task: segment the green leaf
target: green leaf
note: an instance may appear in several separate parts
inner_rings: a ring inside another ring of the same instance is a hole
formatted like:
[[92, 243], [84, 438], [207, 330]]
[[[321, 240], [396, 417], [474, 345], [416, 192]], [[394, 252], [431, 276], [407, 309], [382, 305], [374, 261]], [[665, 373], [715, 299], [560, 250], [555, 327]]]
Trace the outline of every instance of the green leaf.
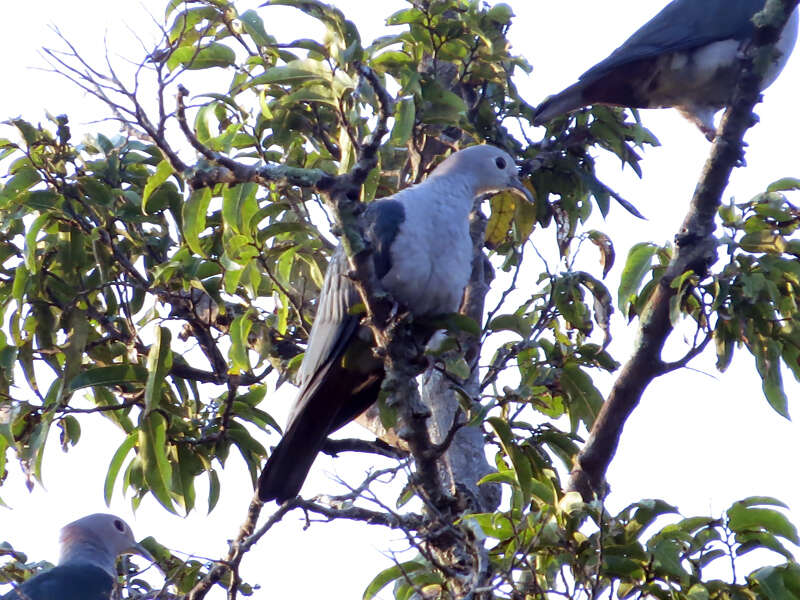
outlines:
[[507, 314], [495, 317], [488, 325], [488, 329], [495, 331], [504, 331], [502, 330], [512, 331], [518, 334], [525, 340], [531, 333], [531, 324], [522, 315], [514, 314]]
[[26, 143], [29, 146], [33, 145], [39, 137], [40, 132], [28, 122], [21, 119], [12, 119], [10, 122], [17, 127]]
[[214, 109], [217, 103], [208, 103], [201, 107], [196, 113], [194, 126], [198, 140], [202, 143], [207, 144], [212, 137], [211, 130], [211, 120], [214, 115]]
[[[532, 203], [527, 201], [516, 202], [516, 213], [514, 217], [515, 231], [515, 243], [521, 244], [528, 240], [533, 231], [537, 221], [537, 210], [536, 203]], [[524, 183], [525, 186], [535, 199], [536, 195], [534, 188], [528, 183]]]
[[275, 39], [266, 32], [263, 21], [256, 11], [251, 9], [244, 12], [239, 17], [247, 32], [258, 46], [269, 46], [275, 44]]
[[33, 431], [29, 438], [27, 443], [18, 453], [20, 460], [28, 465], [33, 464], [33, 475], [40, 483], [42, 482], [41, 473], [42, 457], [52, 422], [52, 414], [48, 414], [42, 418], [40, 423], [34, 427]]
[[788, 405], [788, 400], [784, 391], [782, 382], [780, 356], [780, 346], [775, 340], [766, 339], [761, 343], [757, 342], [751, 349], [755, 356], [757, 370], [762, 379], [762, 389], [769, 404], [776, 412], [785, 418], [789, 420]]
[[300, 84], [314, 82], [329, 85], [334, 94], [339, 95], [345, 91], [355, 89], [356, 83], [346, 72], [339, 70], [334, 74], [326, 63], [311, 59], [293, 60], [284, 65], [269, 68], [263, 73], [250, 80], [245, 87], [251, 87], [269, 84], [291, 85], [295, 90], [299, 89]]
[[138, 433], [138, 439], [139, 455], [141, 459], [145, 481], [156, 498], [169, 512], [176, 513], [169, 491], [169, 485], [172, 479], [171, 468], [166, 453], [166, 419], [158, 412], [153, 412], [143, 416]]
[[59, 404], [68, 394], [67, 388], [70, 381], [79, 373], [82, 363], [90, 328], [88, 319], [85, 311], [73, 310], [66, 315], [67, 335], [67, 342], [62, 346], [64, 354], [64, 368], [61, 375], [61, 384], [58, 399]]
[[369, 583], [363, 594], [363, 600], [370, 600], [376, 596], [380, 591], [390, 583], [406, 576], [411, 573], [424, 569], [427, 566], [417, 561], [409, 561], [409, 562], [397, 564], [382, 571]]
[[31, 190], [22, 195], [21, 201], [25, 207], [43, 212], [51, 211], [58, 206], [62, 199], [61, 195], [51, 190]]
[[450, 355], [445, 358], [445, 372], [449, 375], [462, 382], [467, 380], [472, 372], [469, 364], [463, 356], [458, 355], [454, 356]]
[[185, 0], [169, 0], [165, 9], [164, 19], [167, 19], [171, 14], [178, 6], [182, 5]]
[[60, 438], [62, 449], [66, 452], [70, 448], [68, 447], [76, 445], [80, 438], [81, 432], [80, 422], [73, 415], [67, 415], [57, 421], [58, 426], [61, 430]]
[[208, 510], [209, 515], [216, 505], [219, 499], [221, 487], [218, 475], [214, 469], [210, 469], [208, 472], [209, 478], [209, 487]]
[[208, 187], [203, 189], [194, 191], [184, 205], [182, 210], [183, 230], [183, 234], [185, 242], [194, 253], [205, 256], [199, 238], [200, 233], [206, 228], [206, 213], [212, 196], [212, 192]]
[[407, 97], [400, 100], [396, 106], [395, 119], [389, 140], [392, 145], [399, 147], [404, 147], [410, 138], [415, 124], [416, 114], [415, 102], [413, 97]]
[[387, 25], [398, 25], [416, 23], [422, 22], [425, 18], [425, 13], [421, 10], [417, 8], [406, 8], [408, 9], [403, 9], [393, 14], [387, 18]]
[[248, 311], [246, 313], [237, 317], [230, 326], [231, 344], [229, 355], [231, 362], [230, 373], [236, 373], [249, 372], [251, 368], [248, 355], [248, 335], [252, 326], [252, 322]]
[[301, 102], [317, 102], [327, 104], [334, 108], [338, 106], [338, 101], [336, 97], [329, 86], [321, 85], [314, 85], [312, 86], [306, 86], [283, 97], [280, 101], [280, 106], [293, 106]]
[[635, 295], [644, 277], [650, 270], [652, 257], [656, 254], [658, 248], [655, 244], [649, 243], [640, 243], [633, 246], [628, 255], [627, 260], [622, 272], [618, 292], [618, 305], [624, 316], [628, 317], [629, 303]]
[[786, 249], [787, 243], [785, 238], [771, 230], [764, 229], [747, 233], [739, 240], [739, 245], [744, 251], [752, 253], [758, 253], [763, 252], [775, 254], [783, 253]]
[[138, 433], [131, 433], [125, 439], [113, 456], [109, 465], [104, 485], [104, 499], [107, 506], [110, 506], [114, 485], [118, 474], [124, 460], [135, 445], [138, 438]]
[[480, 324], [469, 316], [458, 313], [449, 313], [441, 315], [425, 320], [425, 324], [440, 329], [444, 329], [451, 333], [464, 333], [471, 336], [478, 337], [481, 333], [481, 329]]
[[321, 289], [324, 283], [324, 275], [317, 261], [303, 253], [299, 253], [298, 255], [308, 267], [311, 278], [316, 286]]
[[465, 518], [476, 523], [481, 529], [485, 535], [502, 541], [514, 537], [514, 525], [506, 515], [499, 513], [483, 513], [481, 514], [473, 514], [469, 515]]
[[27, 190], [40, 181], [41, 177], [36, 169], [30, 166], [24, 166], [15, 172], [15, 173], [7, 182], [0, 192], [0, 197], [5, 197], [9, 199], [13, 199], [21, 192]]
[[144, 214], [148, 214], [147, 207], [148, 200], [152, 194], [158, 187], [162, 185], [173, 172], [173, 170], [170, 164], [167, 160], [162, 160], [158, 165], [155, 172], [149, 177], [143, 191], [142, 198], [142, 204], [141, 209]]
[[172, 366], [172, 354], [170, 346], [171, 334], [166, 327], [158, 327], [155, 331], [153, 343], [149, 351], [146, 364], [148, 373], [144, 396], [145, 406], [144, 411], [146, 415], [158, 407], [162, 399], [164, 381]]
[[789, 507], [787, 504], [776, 498], [769, 496], [751, 496], [738, 501], [735, 504], [747, 507], [758, 506], [762, 505], [775, 506], [788, 509]]
[[511, 22], [512, 18], [514, 15], [513, 11], [509, 5], [504, 3], [500, 3], [487, 10], [486, 17], [501, 25], [506, 25]]
[[789, 591], [784, 583], [783, 570], [779, 567], [770, 566], [759, 569], [752, 574], [752, 578], [758, 582], [760, 592], [759, 597], [763, 596], [768, 600], [796, 600], [797, 596]]
[[688, 577], [688, 574], [681, 564], [681, 557], [682, 547], [677, 541], [670, 539], [660, 539], [651, 550], [653, 554], [655, 566], [666, 571], [669, 574], [681, 580]]
[[568, 363], [562, 366], [560, 383], [569, 401], [570, 413], [574, 427], [576, 418], [582, 420], [586, 425], [590, 429], [603, 403], [603, 397], [594, 385], [590, 376], [574, 363]]
[[107, 387], [129, 383], [145, 384], [148, 377], [147, 369], [139, 365], [129, 364], [122, 364], [106, 367], [98, 367], [92, 368], [78, 375], [70, 381], [66, 390], [70, 393], [82, 388], [98, 386], [103, 387]]
[[25, 236], [24, 263], [30, 274], [35, 274], [38, 272], [39, 262], [36, 255], [37, 241], [37, 237], [40, 231], [51, 217], [47, 214], [41, 214], [32, 223]]
[[181, 445], [177, 447], [177, 468], [173, 470], [173, 474], [178, 476], [174, 480], [173, 488], [180, 488], [180, 493], [178, 497], [181, 503], [184, 512], [188, 513], [194, 508], [196, 496], [194, 486], [194, 480], [196, 475], [201, 474], [203, 470], [203, 463], [193, 449], [186, 445]]
[[796, 544], [800, 543], [797, 530], [785, 515], [773, 509], [748, 507], [738, 502], [733, 504], [727, 512], [730, 529], [736, 533], [746, 532], [750, 530], [763, 530], [786, 539]]
[[222, 208], [223, 222], [234, 231], [246, 236], [250, 235], [251, 220], [258, 210], [258, 205], [255, 198], [258, 187], [256, 183], [245, 183], [232, 186], [227, 186], [223, 192], [223, 203]]
[[531, 495], [531, 488], [533, 477], [532, 467], [528, 459], [514, 441], [513, 434], [507, 422], [498, 417], [490, 417], [486, 420], [493, 428], [499, 439], [505, 453], [511, 461], [521, 494], [521, 505], [524, 506], [529, 502]]
[[[290, 63], [289, 65], [276, 66], [268, 69], [260, 75], [255, 77], [247, 83], [247, 87], [253, 87], [268, 84], [290, 84], [295, 85], [306, 82], [318, 80], [323, 82], [328, 80], [324, 73], [314, 70], [307, 69], [300, 66], [294, 66]], [[293, 63], [301, 62], [303, 61], [293, 61]]]
[[434, 80], [434, 82], [425, 84], [422, 89], [423, 101], [421, 108], [421, 120], [426, 123], [452, 125], [460, 122], [462, 117], [466, 115], [466, 105], [463, 99], [455, 93], [448, 90]]
[[791, 191], [800, 189], [800, 179], [796, 178], [786, 177], [778, 180], [770, 184], [767, 189], [767, 192], [772, 192]]
[[200, 70], [215, 67], [227, 67], [235, 64], [236, 60], [235, 52], [229, 47], [219, 43], [214, 42], [199, 48], [192, 45], [180, 47], [173, 52], [167, 61], [167, 68], [171, 71], [175, 70], [178, 66], [182, 66], [188, 70]]

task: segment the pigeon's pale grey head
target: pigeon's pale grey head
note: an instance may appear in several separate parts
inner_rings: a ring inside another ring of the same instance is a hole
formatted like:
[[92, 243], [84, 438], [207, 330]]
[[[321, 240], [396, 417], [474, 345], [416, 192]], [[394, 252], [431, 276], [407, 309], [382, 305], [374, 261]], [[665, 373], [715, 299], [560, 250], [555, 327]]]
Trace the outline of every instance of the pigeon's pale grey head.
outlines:
[[148, 551], [136, 541], [128, 524], [120, 518], [110, 514], [96, 513], [74, 521], [62, 528], [60, 537], [61, 549], [61, 558], [60, 563], [85, 561], [97, 563], [106, 569], [109, 562], [112, 566], [118, 556], [124, 554], [137, 554], [151, 561], [155, 561]]
[[508, 153], [496, 147], [488, 145], [477, 145], [462, 150], [451, 155], [435, 168], [432, 176], [451, 175], [458, 175], [469, 178], [473, 183], [475, 195], [479, 195], [508, 190], [514, 191], [525, 197], [528, 201], [533, 202], [533, 198], [530, 192], [520, 181], [515, 161]]

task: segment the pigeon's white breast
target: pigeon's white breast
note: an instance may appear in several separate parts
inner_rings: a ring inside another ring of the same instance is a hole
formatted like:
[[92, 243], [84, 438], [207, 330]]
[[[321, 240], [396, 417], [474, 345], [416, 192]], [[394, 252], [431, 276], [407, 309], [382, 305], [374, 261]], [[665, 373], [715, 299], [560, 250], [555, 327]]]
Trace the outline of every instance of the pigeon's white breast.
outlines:
[[767, 72], [761, 86], [762, 90], [771, 85], [780, 73], [788, 60], [795, 45], [798, 35], [798, 29], [800, 25], [800, 6], [793, 11], [775, 47], [778, 52], [780, 52], [780, 56], [773, 64]]
[[[739, 40], [724, 40], [702, 46], [689, 52], [682, 51], [666, 55], [661, 60], [662, 64], [655, 69], [661, 73], [654, 84], [653, 96], [655, 100], [653, 106], [665, 106], [676, 105], [721, 107], [730, 100], [730, 93], [738, 75], [738, 60], [743, 48]], [[795, 44], [798, 33], [798, 9], [794, 10], [776, 45], [776, 50], [780, 55], [769, 66], [760, 85], [762, 90], [769, 86], [777, 77], [785, 65]]]
[[400, 227], [391, 249], [392, 267], [382, 281], [388, 292], [399, 302], [418, 315], [454, 312], [458, 310], [471, 272], [472, 252], [468, 218], [472, 200], [471, 189], [448, 189], [443, 186], [426, 186], [426, 192], [443, 194], [436, 203], [430, 198], [417, 195], [398, 195], [397, 199], [402, 202], [405, 210], [405, 218]]

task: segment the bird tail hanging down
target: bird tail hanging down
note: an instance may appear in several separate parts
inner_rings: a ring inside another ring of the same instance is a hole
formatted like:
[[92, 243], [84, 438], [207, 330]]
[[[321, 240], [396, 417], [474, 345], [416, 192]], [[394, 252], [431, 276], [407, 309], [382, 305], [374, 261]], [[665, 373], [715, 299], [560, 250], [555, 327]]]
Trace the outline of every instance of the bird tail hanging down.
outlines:
[[[383, 375], [383, 362], [370, 355], [363, 360], [355, 360], [364, 370], [350, 370], [341, 364], [341, 352], [336, 351], [332, 359], [303, 388], [297, 402], [298, 408], [287, 427], [283, 437], [270, 456], [259, 478], [258, 491], [260, 500], [264, 502], [275, 500], [279, 503], [294, 497], [298, 494], [316, 456], [322, 448], [329, 435], [356, 417], [375, 401]], [[349, 318], [343, 326], [345, 332], [357, 327], [359, 319]]]
[[258, 484], [258, 491], [259, 499], [263, 502], [275, 500], [279, 503], [297, 496], [309, 470], [317, 454], [325, 441], [325, 436], [316, 436], [316, 440], [310, 440], [298, 430], [303, 428], [295, 428], [287, 431], [280, 443], [276, 446], [262, 472]]
[[259, 478], [258, 489], [259, 499], [264, 503], [275, 499], [279, 504], [298, 495], [316, 456], [321, 450], [329, 435], [356, 417], [373, 403], [379, 391], [382, 378], [382, 362], [372, 360], [379, 370], [366, 373], [348, 371], [335, 363], [326, 372], [330, 377], [322, 389], [313, 387], [300, 396], [301, 408], [287, 428], [283, 437], [270, 456]]

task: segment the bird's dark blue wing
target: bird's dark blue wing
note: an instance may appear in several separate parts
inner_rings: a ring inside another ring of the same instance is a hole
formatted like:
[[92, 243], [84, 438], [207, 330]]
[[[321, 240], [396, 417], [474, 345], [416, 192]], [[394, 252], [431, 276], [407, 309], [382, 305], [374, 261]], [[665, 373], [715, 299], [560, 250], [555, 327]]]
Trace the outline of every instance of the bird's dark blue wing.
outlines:
[[753, 26], [750, 20], [754, 14], [764, 6], [766, 0], [674, 0], [636, 32], [609, 56], [582, 75], [580, 81], [597, 78], [616, 68], [630, 63], [655, 57], [671, 52], [700, 47], [720, 40], [733, 39], [742, 40], [752, 34]]
[[[349, 268], [344, 250], [340, 245], [331, 259], [321, 291], [314, 323], [309, 336], [308, 344], [298, 375], [298, 384], [301, 388], [301, 392], [289, 418], [289, 426], [304, 409], [309, 397], [313, 396], [321, 383], [325, 381], [325, 369], [332, 361], [336, 361], [344, 354], [351, 339], [357, 330], [360, 317], [349, 312], [360, 300], [356, 289], [346, 274]], [[383, 277], [391, 268], [391, 245], [404, 218], [403, 206], [397, 201], [388, 198], [371, 203], [364, 214], [365, 235], [373, 247], [373, 257], [377, 278]]]
[[89, 565], [65, 565], [56, 567], [38, 575], [25, 582], [17, 588], [1, 597], [0, 600], [109, 600], [113, 586], [113, 578], [101, 568]]
[[[376, 400], [383, 374], [383, 363], [372, 354], [372, 332], [360, 326], [360, 316], [349, 312], [360, 300], [354, 285], [347, 276], [348, 264], [344, 250], [339, 246], [332, 258], [326, 274], [308, 344], [298, 375], [300, 390], [282, 439], [271, 455], [259, 479], [259, 497], [264, 501], [275, 499], [281, 502], [297, 494], [315, 457], [330, 434], [354, 418]], [[363, 219], [366, 236], [372, 245], [376, 276], [381, 277], [391, 269], [391, 245], [404, 218], [403, 204], [391, 199], [384, 199], [372, 203], [365, 212]]]
[[391, 247], [405, 218], [405, 210], [401, 202], [388, 198], [371, 203], [364, 213], [365, 232], [368, 239], [373, 246], [373, 256], [376, 276], [380, 278], [384, 277], [392, 267], [391, 258]]

